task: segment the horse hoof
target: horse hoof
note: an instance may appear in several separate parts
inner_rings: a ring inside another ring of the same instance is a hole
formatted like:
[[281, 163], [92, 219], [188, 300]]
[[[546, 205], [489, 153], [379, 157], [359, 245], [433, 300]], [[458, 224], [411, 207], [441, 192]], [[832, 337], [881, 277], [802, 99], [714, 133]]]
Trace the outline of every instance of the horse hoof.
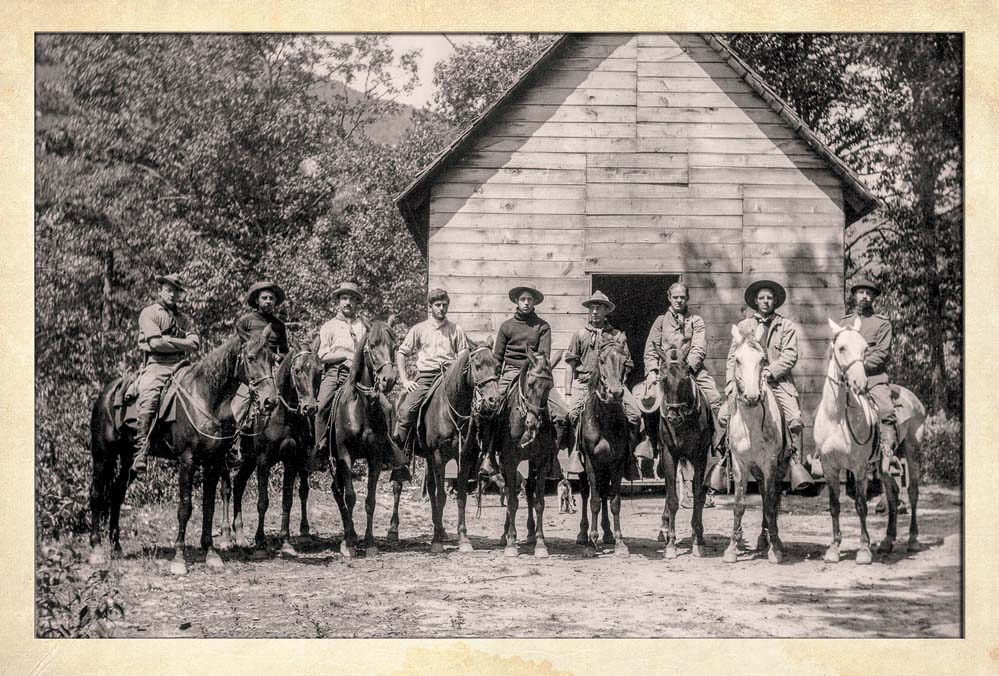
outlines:
[[907, 552], [914, 553], [924, 551], [927, 549], [927, 545], [924, 544], [914, 539], [910, 539], [907, 544]]
[[529, 536], [522, 542], [526, 545], [530, 546], [535, 545], [537, 541], [535, 536], [531, 535], [533, 536]]
[[615, 548], [615, 556], [619, 558], [627, 558], [630, 556], [630, 552], [627, 546], [623, 542], [618, 544]]
[[224, 568], [224, 563], [216, 551], [214, 549], [207, 551], [206, 558], [206, 564], [209, 569], [219, 570]]
[[506, 546], [504, 550], [504, 556], [507, 557], [514, 558], [518, 556], [518, 548], [515, 546]]
[[354, 557], [356, 552], [354, 547], [348, 545], [346, 541], [342, 541], [340, 547], [340, 552], [342, 556], [349, 559]]
[[549, 553], [545, 545], [535, 545], [534, 556], [537, 558], [549, 558]]
[[704, 551], [703, 546], [699, 544], [693, 544], [691, 552], [693, 556], [699, 558], [703, 558], [705, 554]]
[[368, 557], [374, 557], [379, 555], [379, 550], [377, 545], [373, 542], [365, 546], [365, 555]]
[[824, 557], [824, 561], [830, 563], [838, 563], [840, 560], [840, 552], [838, 547], [829, 547], [826, 551]]
[[88, 559], [88, 563], [93, 566], [99, 566], [107, 564], [107, 557], [102, 547], [97, 546], [93, 549]]
[[251, 558], [254, 560], [264, 560], [269, 558], [269, 553], [265, 546], [261, 545], [262, 546], [255, 547], [251, 553]]
[[470, 553], [474, 551], [473, 545], [468, 541], [463, 541], [459, 543], [458, 551], [461, 553]]
[[890, 554], [893, 550], [894, 546], [893, 541], [886, 539], [881, 541], [878, 546], [877, 550], [879, 554]]
[[220, 551], [230, 551], [233, 547], [233, 540], [229, 537], [221, 537], [216, 543], [216, 549]]
[[236, 536], [235, 541], [236, 546], [240, 548], [247, 549], [251, 547], [249, 540], [245, 536], [239, 535], [241, 536]]
[[773, 564], [781, 564], [784, 560], [784, 555], [782, 551], [778, 549], [771, 547], [768, 552], [768, 561]]
[[857, 551], [856, 562], [859, 565], [868, 565], [872, 563], [873, 558], [870, 549], [865, 547]]
[[728, 563], [735, 563], [738, 558], [738, 553], [736, 549], [732, 548], [727, 548], [724, 553], [722, 558], [723, 562]]
[[762, 552], [767, 550], [769, 546], [769, 539], [765, 536], [761, 536], [757, 542], [757, 551]]
[[577, 545], [586, 545], [590, 543], [586, 534], [580, 533], [582, 534], [577, 535], [576, 542]]
[[608, 545], [615, 545], [616, 541], [612, 534], [605, 534], [602, 539], [603, 544]]
[[389, 530], [386, 535], [385, 540], [390, 543], [399, 543], [399, 536], [398, 531]]
[[188, 569], [184, 560], [172, 560], [169, 566], [169, 572], [174, 575], [180, 576], [184, 576], [188, 574]]
[[286, 541], [282, 544], [281, 551], [280, 549], [282, 555], [290, 557], [297, 557], [298, 553], [291, 543]]
[[666, 539], [664, 534], [662, 530], [661, 529], [658, 533], [657, 540], [659, 542], [665, 542]]
[[445, 549], [443, 543], [439, 541], [435, 541], [431, 543], [430, 551], [434, 554], [440, 554], [444, 553]]
[[664, 551], [664, 558], [668, 560], [676, 559], [678, 555], [677, 548], [673, 545], [667, 545]]

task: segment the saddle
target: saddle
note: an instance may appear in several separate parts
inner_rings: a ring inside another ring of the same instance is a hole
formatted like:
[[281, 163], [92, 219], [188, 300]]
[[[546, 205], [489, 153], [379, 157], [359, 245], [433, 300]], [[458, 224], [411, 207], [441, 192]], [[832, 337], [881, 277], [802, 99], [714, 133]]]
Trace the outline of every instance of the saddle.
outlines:
[[424, 417], [434, 394], [441, 387], [443, 380], [443, 372], [441, 372], [431, 385], [427, 392], [424, 396], [417, 410], [415, 423], [411, 426], [407, 439], [404, 442], [404, 451], [410, 458], [414, 457], [418, 440], [422, 438], [422, 433], [424, 426]]
[[[115, 429], [120, 436], [125, 436], [126, 432], [134, 438], [137, 425], [137, 406], [139, 373], [130, 371], [124, 373], [113, 387], [110, 397], [111, 410]], [[190, 364], [186, 359], [176, 365], [168, 382], [162, 390], [158, 412], [151, 426], [151, 432], [162, 423], [171, 423], [176, 421], [176, 388], [173, 382], [189, 368]]]

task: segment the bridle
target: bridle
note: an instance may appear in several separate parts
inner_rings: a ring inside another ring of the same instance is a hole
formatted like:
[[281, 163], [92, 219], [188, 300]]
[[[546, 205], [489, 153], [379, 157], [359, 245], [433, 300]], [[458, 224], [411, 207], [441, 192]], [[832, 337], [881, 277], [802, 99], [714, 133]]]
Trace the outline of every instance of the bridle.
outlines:
[[[604, 353], [603, 346], [612, 343], [606, 342], [597, 347], [598, 351], [598, 355], [596, 373], [596, 380], [592, 389], [593, 393], [600, 402], [604, 404], [612, 404], [612, 398], [607, 387], [602, 368], [604, 364], [603, 355]], [[615, 350], [612, 346], [607, 350]], [[623, 373], [621, 379], [624, 380]]]
[[295, 361], [301, 357], [307, 356], [311, 353], [307, 350], [302, 350], [288, 357], [291, 361], [289, 367], [292, 382], [295, 394], [297, 406], [293, 406], [283, 398], [280, 388], [276, 388], [279, 400], [288, 411], [301, 415], [305, 415], [303, 404], [303, 399], [299, 384], [294, 372], [296, 366]]
[[863, 363], [863, 351], [859, 357], [855, 358], [845, 365], [840, 362], [837, 356], [835, 347], [837, 338], [845, 332], [853, 332], [860, 334], [860, 332], [852, 328], [844, 328], [836, 334], [831, 341], [830, 350], [833, 361], [836, 365], [839, 372], [839, 380], [835, 379], [826, 374], [826, 378], [838, 385], [844, 382], [847, 371], [856, 363]]
[[[686, 378], [690, 385], [692, 397], [690, 401], [673, 402], [666, 401], [665, 396], [660, 405], [660, 414], [663, 419], [670, 423], [679, 422], [692, 416], [695, 412], [694, 405], [697, 400], [697, 392], [696, 385], [693, 378], [687, 375]], [[665, 380], [664, 374], [666, 369], [660, 368], [660, 382]], [[667, 366], [672, 363], [680, 363], [680, 360], [668, 360]]]
[[499, 379], [495, 374], [480, 380], [476, 379], [475, 372], [472, 368], [472, 357], [479, 352], [491, 350], [486, 346], [480, 346], [470, 352], [468, 360], [461, 374], [463, 378], [470, 379], [473, 387], [473, 400], [468, 414], [461, 414], [455, 407], [448, 396], [445, 389], [443, 393], [450, 420], [458, 433], [459, 453], [459, 458], [462, 457], [464, 443], [471, 430], [469, 423], [473, 415], [486, 419], [491, 419], [496, 416], [496, 412], [488, 416], [483, 415], [482, 408], [482, 399], [481, 388], [488, 384]]
[[739, 401], [744, 405], [751, 408], [762, 404], [768, 388], [764, 379], [763, 372], [769, 365], [769, 361], [764, 350], [760, 363], [758, 388], [761, 394], [759, 400], [754, 403], [750, 403], [746, 398], [744, 392], [744, 382], [741, 373], [739, 369], [735, 369], [734, 376], [736, 387], [736, 395]]
[[359, 382], [354, 384], [354, 387], [361, 393], [369, 397], [375, 394], [381, 394], [382, 392], [378, 377], [382, 370], [392, 365], [391, 358], [376, 364], [374, 357], [366, 343], [363, 350], [365, 365], [370, 372], [373, 383], [370, 387], [361, 385]]
[[850, 405], [850, 387], [841, 387], [845, 383], [848, 370], [857, 363], [863, 363], [863, 354], [844, 365], [838, 359], [835, 347], [837, 338], [843, 333], [849, 331], [861, 333], [853, 328], [844, 328], [833, 337], [830, 348], [832, 362], [836, 364], [838, 371], [838, 379], [826, 374], [826, 379], [840, 387], [843, 393], [844, 405], [844, 420], [847, 431], [853, 443], [858, 446], [863, 446], [870, 442], [875, 434], [876, 426], [869, 413], [870, 408], [864, 413], [868, 421], [869, 433], [866, 439], [860, 440], [852, 426], [849, 413]]
[[[518, 410], [522, 417], [526, 417], [529, 412], [539, 419], [541, 419], [546, 409], [545, 404], [537, 405], [533, 404], [529, 399], [524, 389], [526, 383], [528, 372], [525, 370], [524, 377], [519, 379], [518, 394]], [[535, 380], [547, 380], [554, 383], [554, 379], [550, 372], [534, 374]]]

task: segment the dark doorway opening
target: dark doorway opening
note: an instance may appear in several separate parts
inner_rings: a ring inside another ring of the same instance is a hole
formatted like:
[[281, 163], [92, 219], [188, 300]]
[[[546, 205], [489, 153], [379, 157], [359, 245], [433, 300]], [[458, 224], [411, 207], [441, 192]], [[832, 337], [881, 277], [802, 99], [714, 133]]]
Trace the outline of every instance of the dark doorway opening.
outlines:
[[600, 290], [615, 303], [615, 312], [608, 318], [614, 326], [627, 334], [629, 348], [635, 365], [626, 382], [629, 388], [645, 378], [643, 356], [646, 339], [656, 318], [667, 311], [669, 307], [667, 296], [668, 287], [680, 278], [679, 274], [665, 275], [612, 275], [592, 274], [591, 279], [592, 291]]

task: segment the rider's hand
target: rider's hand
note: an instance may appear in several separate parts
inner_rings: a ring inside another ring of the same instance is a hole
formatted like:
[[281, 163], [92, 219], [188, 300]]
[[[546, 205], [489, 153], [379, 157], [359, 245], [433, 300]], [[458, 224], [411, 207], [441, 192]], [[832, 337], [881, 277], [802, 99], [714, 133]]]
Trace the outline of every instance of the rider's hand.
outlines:
[[764, 368], [762, 371], [762, 375], [765, 380], [769, 382], [774, 380], [774, 377], [769, 368]]
[[417, 390], [417, 384], [414, 380], [409, 380], [401, 384], [406, 392], [411, 392]]

